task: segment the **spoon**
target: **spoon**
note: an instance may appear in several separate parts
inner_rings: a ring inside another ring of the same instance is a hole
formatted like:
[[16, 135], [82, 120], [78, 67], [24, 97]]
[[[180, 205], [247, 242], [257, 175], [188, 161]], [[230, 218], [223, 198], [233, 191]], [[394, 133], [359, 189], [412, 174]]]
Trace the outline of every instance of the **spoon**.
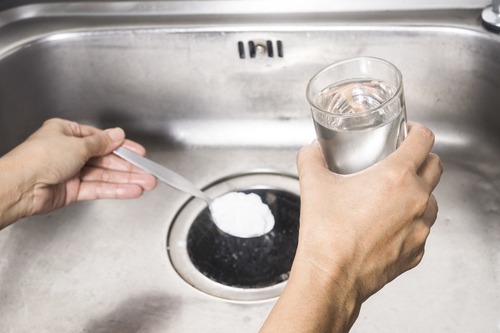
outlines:
[[154, 162], [124, 147], [120, 147], [113, 151], [113, 153], [118, 156], [145, 171], [153, 175], [161, 181], [179, 190], [190, 194], [205, 201], [209, 207], [213, 200], [198, 188], [191, 182], [182, 176], [169, 169]]
[[209, 207], [213, 200], [187, 179], [175, 172], [132, 151], [124, 147], [120, 147], [112, 152], [126, 161], [131, 163], [137, 167], [151, 174], [163, 182], [179, 190], [190, 194], [205, 201]]
[[236, 237], [245, 238], [259, 237], [271, 231], [274, 227], [275, 222], [274, 217], [268, 205], [262, 202], [261, 198], [254, 193], [247, 194], [240, 192], [231, 192], [214, 199], [211, 198], [188, 180], [175, 172], [123, 147], [118, 147], [113, 153], [125, 160], [145, 171], [153, 175], [161, 181], [181, 191], [185, 192], [203, 200], [207, 203], [214, 224], [221, 230], [226, 233]]

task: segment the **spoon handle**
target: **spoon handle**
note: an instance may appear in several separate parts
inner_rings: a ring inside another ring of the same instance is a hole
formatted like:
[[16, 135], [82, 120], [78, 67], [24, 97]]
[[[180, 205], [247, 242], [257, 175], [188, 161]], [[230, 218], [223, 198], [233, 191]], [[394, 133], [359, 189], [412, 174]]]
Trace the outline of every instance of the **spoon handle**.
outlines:
[[210, 204], [211, 200], [208, 196], [187, 179], [171, 170], [135, 153], [128, 149], [123, 147], [118, 147], [113, 153], [134, 165], [158, 178], [161, 181], [181, 191], [188, 193], [205, 201]]

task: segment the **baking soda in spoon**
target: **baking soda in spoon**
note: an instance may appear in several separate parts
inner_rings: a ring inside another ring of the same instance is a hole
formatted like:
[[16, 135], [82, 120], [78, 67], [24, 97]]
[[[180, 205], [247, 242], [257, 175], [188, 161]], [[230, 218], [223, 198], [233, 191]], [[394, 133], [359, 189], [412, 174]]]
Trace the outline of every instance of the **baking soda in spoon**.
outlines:
[[261, 197], [253, 193], [248, 194], [240, 192], [231, 192], [212, 200], [209, 207], [213, 220], [217, 227], [226, 233], [237, 237], [244, 238], [259, 237], [269, 232], [273, 229], [275, 222], [274, 217], [268, 205], [262, 202]]
[[231, 192], [213, 200], [198, 188], [190, 181], [182, 176], [167, 168], [138, 154], [123, 147], [119, 147], [113, 152], [117, 155], [158, 178], [158, 179], [175, 188], [190, 194], [207, 202], [215, 224], [223, 231], [234, 236], [244, 238], [257, 237], [267, 233], [273, 229], [274, 225], [274, 218], [268, 206], [264, 204], [258, 195], [252, 193], [248, 194], [240, 192]]

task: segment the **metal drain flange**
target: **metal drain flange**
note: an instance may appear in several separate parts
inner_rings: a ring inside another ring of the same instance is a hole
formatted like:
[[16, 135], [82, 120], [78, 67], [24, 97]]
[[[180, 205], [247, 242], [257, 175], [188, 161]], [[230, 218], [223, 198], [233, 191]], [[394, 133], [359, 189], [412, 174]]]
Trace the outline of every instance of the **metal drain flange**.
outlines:
[[231, 192], [256, 193], [270, 208], [276, 220], [274, 229], [266, 235], [252, 238], [240, 238], [229, 235], [218, 229], [211, 220], [208, 209], [203, 201], [192, 199], [183, 206], [175, 218], [168, 236], [167, 246], [170, 259], [178, 274], [188, 283], [199, 290], [213, 296], [231, 300], [244, 301], [262, 300], [279, 296], [285, 285], [295, 253], [298, 237], [300, 204], [298, 180], [293, 177], [268, 173], [258, 173], [238, 176], [226, 179], [206, 189], [206, 193], [213, 198]]

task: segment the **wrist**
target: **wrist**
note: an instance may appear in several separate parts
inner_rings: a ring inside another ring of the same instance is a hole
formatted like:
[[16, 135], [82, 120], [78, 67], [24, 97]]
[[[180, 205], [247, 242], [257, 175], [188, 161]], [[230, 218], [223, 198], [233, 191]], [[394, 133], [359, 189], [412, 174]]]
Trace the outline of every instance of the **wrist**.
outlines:
[[31, 204], [33, 201], [33, 193], [32, 188], [34, 183], [33, 179], [29, 175], [29, 164], [22, 162], [8, 156], [0, 157], [0, 230], [17, 220], [29, 215]]
[[329, 263], [325, 267], [323, 262], [317, 262], [318, 257], [311, 252], [305, 251], [311, 248], [301, 246], [300, 241], [286, 287], [263, 326], [261, 333], [278, 332], [344, 333], [348, 332], [359, 314], [361, 303], [358, 291], [354, 282], [340, 264], [334, 263]]
[[318, 311], [325, 309], [324, 317], [326, 321], [330, 320], [328, 332], [348, 332], [358, 316], [362, 302], [362, 298], [357, 287], [356, 281], [349, 269], [349, 265], [341, 260], [335, 261], [329, 256], [317, 256], [312, 257], [299, 246], [290, 277], [293, 283], [297, 280], [304, 284], [311, 296], [315, 301], [318, 307]]

